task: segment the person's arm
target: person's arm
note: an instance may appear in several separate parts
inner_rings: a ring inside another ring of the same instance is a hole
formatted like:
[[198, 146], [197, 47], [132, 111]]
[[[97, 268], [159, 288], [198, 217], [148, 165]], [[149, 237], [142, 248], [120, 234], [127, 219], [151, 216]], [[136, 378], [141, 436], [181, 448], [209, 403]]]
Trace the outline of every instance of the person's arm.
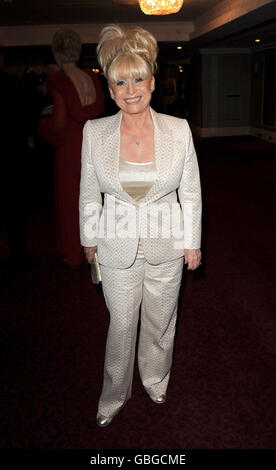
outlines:
[[49, 117], [45, 117], [39, 121], [37, 129], [39, 134], [42, 138], [48, 142], [53, 145], [57, 145], [66, 127], [67, 121], [67, 111], [66, 104], [62, 95], [56, 86], [54, 80], [52, 80], [52, 76], [50, 76], [47, 81], [47, 85], [53, 101], [53, 114]]
[[102, 199], [98, 180], [95, 171], [92, 155], [92, 147], [91, 122], [87, 121], [83, 129], [82, 156], [82, 162], [80, 186], [79, 205], [79, 211], [80, 233], [81, 244], [85, 249], [86, 256], [89, 262], [91, 262], [97, 247], [97, 236], [100, 216], [102, 208]]
[[199, 265], [201, 256], [200, 245], [201, 247], [201, 216], [202, 210], [201, 191], [199, 171], [196, 153], [190, 128], [186, 120], [185, 119], [186, 133], [187, 137], [186, 144], [186, 152], [183, 172], [178, 191], [179, 198], [183, 214], [184, 222], [184, 248], [185, 264], [188, 263], [188, 269], [194, 269]]

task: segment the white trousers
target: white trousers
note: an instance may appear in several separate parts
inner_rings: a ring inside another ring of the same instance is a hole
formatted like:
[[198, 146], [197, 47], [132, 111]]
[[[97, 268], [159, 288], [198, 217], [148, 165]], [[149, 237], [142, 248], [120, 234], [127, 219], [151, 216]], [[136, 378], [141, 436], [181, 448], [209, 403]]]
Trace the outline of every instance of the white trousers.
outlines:
[[157, 265], [150, 265], [145, 259], [143, 253], [139, 248], [134, 264], [124, 270], [101, 265], [102, 287], [107, 307], [110, 313], [110, 322], [107, 336], [104, 366], [104, 377], [103, 386], [98, 406], [98, 413], [108, 417], [116, 415], [131, 396], [138, 320], [141, 305], [141, 320], [138, 347], [138, 367], [142, 383], [147, 393], [155, 398], [166, 393], [171, 371], [179, 290], [181, 282], [184, 257]]

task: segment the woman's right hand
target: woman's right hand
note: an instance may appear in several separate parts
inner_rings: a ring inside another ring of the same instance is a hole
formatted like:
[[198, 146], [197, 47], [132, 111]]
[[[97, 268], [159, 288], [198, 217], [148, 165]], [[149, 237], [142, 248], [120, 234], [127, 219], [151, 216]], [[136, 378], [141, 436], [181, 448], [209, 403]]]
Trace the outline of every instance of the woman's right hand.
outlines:
[[97, 246], [93, 246], [95, 247], [84, 247], [84, 251], [87, 261], [91, 264], [92, 261], [95, 253], [97, 250]]

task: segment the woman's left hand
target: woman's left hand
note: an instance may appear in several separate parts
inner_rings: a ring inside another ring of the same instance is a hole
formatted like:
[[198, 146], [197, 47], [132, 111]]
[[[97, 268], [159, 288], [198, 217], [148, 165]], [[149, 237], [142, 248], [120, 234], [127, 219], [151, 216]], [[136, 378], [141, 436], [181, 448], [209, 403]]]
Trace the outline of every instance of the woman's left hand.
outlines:
[[201, 258], [201, 250], [199, 249], [184, 249], [184, 263], [187, 264], [188, 264], [187, 269], [190, 270], [195, 270], [201, 263], [200, 264]]

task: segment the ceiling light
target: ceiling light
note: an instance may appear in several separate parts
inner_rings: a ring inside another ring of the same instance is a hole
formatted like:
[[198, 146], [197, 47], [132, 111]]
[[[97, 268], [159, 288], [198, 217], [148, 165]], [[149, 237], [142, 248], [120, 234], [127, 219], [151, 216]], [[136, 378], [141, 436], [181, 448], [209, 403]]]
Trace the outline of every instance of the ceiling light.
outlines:
[[177, 46], [177, 49], [181, 50], [182, 48], [182, 46]]
[[148, 15], [167, 15], [179, 12], [183, 4], [183, 0], [139, 0], [140, 7], [143, 12], [144, 13]]
[[261, 42], [261, 39], [258, 38], [253, 41], [257, 43]]

